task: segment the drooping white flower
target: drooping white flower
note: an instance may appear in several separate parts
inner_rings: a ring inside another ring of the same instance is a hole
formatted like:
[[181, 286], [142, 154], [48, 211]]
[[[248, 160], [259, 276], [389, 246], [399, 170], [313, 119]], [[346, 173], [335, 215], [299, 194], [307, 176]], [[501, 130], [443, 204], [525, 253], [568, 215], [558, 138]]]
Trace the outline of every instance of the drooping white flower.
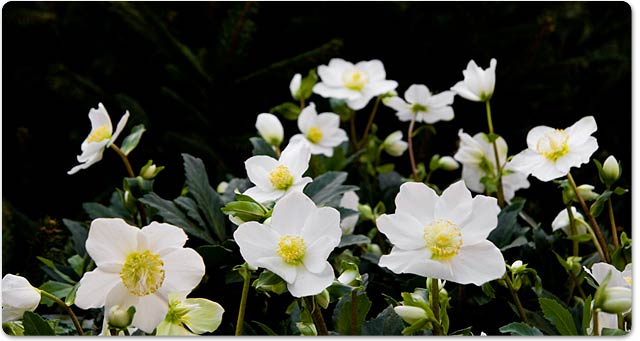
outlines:
[[399, 157], [406, 151], [408, 147], [408, 143], [402, 140], [403, 136], [402, 132], [398, 130], [394, 132], [387, 136], [383, 142], [383, 147], [386, 152], [390, 155], [395, 157]]
[[[353, 210], [358, 212], [359, 198], [355, 191], [349, 191], [344, 194], [340, 201], [339, 206], [345, 208]], [[357, 213], [341, 220], [340, 225], [343, 234], [347, 235], [353, 233], [356, 224], [359, 218], [359, 213]]]
[[400, 121], [409, 121], [415, 117], [416, 122], [422, 122], [430, 124], [440, 121], [449, 121], [454, 118], [454, 112], [451, 106], [454, 100], [455, 93], [451, 91], [446, 91], [433, 95], [425, 85], [419, 84], [412, 84], [406, 91], [404, 96], [405, 100], [397, 96], [387, 99], [383, 103], [398, 112], [396, 114]]
[[462, 71], [464, 78], [464, 80], [457, 83], [450, 89], [463, 98], [471, 101], [482, 102], [489, 100], [492, 96], [494, 91], [496, 79], [495, 72], [497, 61], [493, 57], [490, 62], [490, 67], [485, 70], [477, 66], [474, 60], [469, 61], [466, 69]]
[[224, 310], [220, 304], [203, 298], [186, 298], [187, 293], [173, 293], [169, 295], [169, 308], [164, 320], [157, 326], [156, 335], [177, 336], [182, 336], [197, 335], [215, 331], [221, 323]]
[[[610, 264], [603, 262], [592, 264], [591, 270], [585, 267], [584, 268], [585, 271], [594, 278], [599, 285], [603, 283], [609, 272], [611, 272], [611, 276], [606, 288], [616, 288], [616, 287], [628, 289], [632, 289], [632, 277], [633, 273], [632, 268], [632, 263], [628, 264], [622, 272], [618, 270]], [[599, 312], [598, 315], [600, 332], [604, 328], [618, 329], [618, 322], [617, 315], [604, 312]], [[593, 320], [592, 320], [590, 329], [593, 329]]]
[[[487, 135], [483, 133], [479, 133], [473, 136], [473, 138], [461, 129], [458, 134], [460, 141], [459, 150], [455, 153], [454, 158], [462, 164], [462, 176], [468, 188], [475, 192], [482, 193], [485, 191], [485, 187], [481, 180], [484, 176], [496, 177], [496, 169], [495, 153]], [[502, 183], [505, 200], [511, 200], [518, 189], [528, 188], [530, 184], [527, 180], [527, 175], [515, 169], [511, 162], [506, 162], [507, 159], [508, 147], [505, 141], [502, 137], [498, 137], [496, 143], [498, 151], [498, 155], [503, 169]]]
[[272, 200], [277, 200], [286, 194], [292, 192], [301, 192], [307, 184], [313, 180], [309, 177], [303, 177], [304, 172], [307, 170], [311, 154], [309, 149], [306, 145], [298, 143], [290, 143], [283, 151], [278, 160], [268, 156], [262, 155], [254, 156], [245, 161], [245, 166], [249, 180], [256, 185], [246, 190], [243, 194], [247, 195], [259, 202], [264, 202]]
[[[566, 209], [562, 209], [554, 219], [552, 223], [552, 230], [555, 231], [561, 228], [568, 236], [574, 235], [571, 231], [570, 221], [568, 213]], [[588, 225], [584, 219], [583, 215], [578, 212], [575, 207], [571, 206], [571, 209], [574, 217], [574, 221], [576, 229], [576, 235], [581, 235], [587, 233]]]
[[262, 138], [270, 144], [274, 146], [279, 147], [284, 137], [284, 130], [282, 125], [279, 119], [275, 115], [268, 113], [262, 113], [258, 115], [255, 125], [258, 131]]
[[82, 154], [76, 158], [80, 164], [72, 168], [68, 173], [69, 175], [73, 174], [82, 169], [85, 169], [102, 159], [104, 150], [109, 147], [115, 141], [126, 125], [129, 115], [127, 110], [118, 123], [114, 133], [110, 118], [103, 104], [99, 103], [97, 108], [92, 108], [89, 113], [89, 117], [92, 127], [91, 132], [83, 142], [81, 146]]
[[389, 255], [384, 255], [380, 258], [379, 265], [387, 268], [396, 273], [411, 273], [426, 277], [442, 279], [462, 284], [472, 283], [479, 285], [501, 277], [505, 271], [505, 262], [500, 250], [492, 243], [486, 239], [489, 234], [497, 225], [497, 216], [500, 210], [495, 198], [479, 195], [474, 198], [461, 180], [449, 186], [440, 197], [430, 188], [423, 183], [405, 183], [400, 186], [400, 191], [395, 199], [396, 209], [395, 214], [384, 214], [378, 218], [376, 222], [379, 230], [386, 235], [394, 246]]
[[191, 291], [200, 281], [205, 273], [204, 263], [201, 256], [192, 249], [183, 247], [188, 237], [182, 229], [169, 224], [153, 222], [141, 229], [127, 224], [124, 220], [117, 218], [100, 218], [92, 221], [86, 243], [86, 250], [98, 267], [92, 271], [85, 273], [80, 282], [76, 295], [75, 304], [82, 309], [105, 307], [106, 312], [114, 305], [127, 309], [133, 305], [136, 310], [132, 325], [149, 333], [164, 319], [168, 309], [168, 294], [175, 292]]
[[516, 155], [512, 160], [513, 168], [527, 174], [531, 174], [542, 181], [549, 181], [567, 175], [572, 167], [579, 167], [583, 164], [589, 162], [591, 156], [598, 148], [597, 138], [590, 136], [598, 129], [594, 117], [588, 115], [566, 129], [556, 129], [545, 126], [539, 126], [530, 130], [527, 136], [527, 144], [528, 148]]
[[288, 291], [295, 297], [309, 296], [318, 294], [332, 283], [335, 277], [333, 270], [327, 259], [332, 250], [338, 245], [342, 234], [340, 227], [340, 217], [338, 211], [333, 208], [327, 207], [319, 208], [303, 193], [293, 192], [280, 199], [275, 205], [269, 225], [252, 221], [240, 225], [234, 234], [234, 239], [240, 248], [240, 253], [249, 266], [265, 268], [281, 277], [287, 284]]
[[396, 88], [398, 83], [391, 80], [386, 80], [386, 73], [381, 60], [361, 61], [355, 65], [340, 58], [335, 58], [330, 60], [329, 65], [320, 65], [318, 68], [318, 74], [321, 81], [314, 86], [313, 92], [325, 98], [333, 98], [346, 100], [348, 106], [354, 110], [359, 110], [365, 107], [373, 97], [384, 94]]
[[301, 85], [302, 79], [302, 77], [300, 73], [296, 73], [293, 77], [291, 81], [289, 86], [290, 92], [293, 98], [297, 100], [300, 98], [299, 90]]
[[32, 286], [26, 278], [7, 273], [2, 279], [2, 323], [22, 318], [25, 311], [33, 311], [38, 307], [41, 297], [40, 291]]
[[343, 142], [348, 140], [346, 132], [339, 127], [340, 123], [340, 118], [337, 114], [329, 112], [318, 114], [314, 103], [310, 103], [306, 108], [304, 108], [298, 117], [297, 123], [299, 128], [302, 133], [294, 135], [290, 140], [290, 144], [302, 143], [310, 147], [311, 154], [323, 154], [328, 157], [333, 156], [333, 149]]

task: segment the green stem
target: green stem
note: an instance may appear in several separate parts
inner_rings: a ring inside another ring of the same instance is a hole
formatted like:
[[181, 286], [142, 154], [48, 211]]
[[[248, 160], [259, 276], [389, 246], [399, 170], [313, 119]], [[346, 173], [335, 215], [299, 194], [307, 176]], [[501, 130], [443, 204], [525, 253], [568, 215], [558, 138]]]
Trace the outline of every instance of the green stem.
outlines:
[[242, 276], [244, 280], [243, 285], [242, 293], [236, 326], [235, 335], [238, 336], [242, 335], [244, 319], [245, 311], [250, 283], [251, 274], [249, 270], [245, 268], [246, 273]]
[[43, 295], [52, 300], [62, 307], [70, 317], [78, 333], [78, 335], [83, 336], [84, 334], [81, 326], [76, 316], [71, 308], [64, 302], [54, 295], [43, 290], [40, 290], [41, 295]]
[[350, 118], [350, 132], [351, 138], [350, 142], [354, 152], [357, 151], [357, 138], [356, 133], [355, 116], [355, 112]]
[[278, 157], [279, 158], [281, 154], [281, 150], [279, 146], [274, 146], [275, 150], [274, 151], [276, 155], [276, 157]]
[[411, 120], [408, 130], [408, 134], [407, 138], [408, 144], [408, 149], [411, 165], [413, 177], [416, 182], [418, 181], [417, 169], [415, 161], [414, 153], [413, 148], [412, 136], [415, 123], [415, 113]]
[[588, 231], [592, 238], [593, 243], [597, 250], [601, 258], [602, 259], [606, 259], [603, 257], [605, 257], [604, 253], [592, 228], [589, 225]]
[[300, 106], [300, 110], [302, 111], [305, 107], [305, 99], [301, 97], [300, 96], [299, 102]]
[[351, 296], [352, 300], [351, 309], [351, 335], [357, 335], [357, 289], [353, 290], [352, 289]]
[[443, 335], [440, 323], [441, 323], [440, 318], [440, 313], [439, 290], [439, 286], [437, 278], [431, 278], [430, 289], [430, 298], [431, 308], [434, 314], [434, 316], [437, 322], [433, 324], [433, 335]]
[[[136, 177], [126, 154], [115, 144], [111, 144], [111, 148], [120, 156], [123, 162], [128, 173], [129, 177], [134, 178]], [[146, 225], [146, 211], [144, 207], [140, 201], [136, 201], [136, 205], [140, 216], [140, 226]]]
[[[575, 218], [571, 209], [572, 205], [567, 205], [566, 209], [569, 217], [571, 234], [574, 236], [578, 235], [577, 234], [577, 228], [575, 224]], [[579, 254], [579, 242], [575, 239], [571, 242], [573, 242], [573, 250], [572, 255], [576, 258]]]
[[614, 246], [616, 249], [620, 246], [618, 236], [617, 230], [617, 226], [615, 220], [612, 202], [612, 198], [608, 198], [608, 205], [609, 217]]
[[521, 318], [523, 322], [530, 325], [530, 323], [528, 319], [524, 308], [520, 300], [516, 290], [514, 289], [513, 284], [509, 276], [509, 275], [508, 271], [503, 277], [508, 287], [518, 311]]
[[315, 302], [312, 297], [304, 297], [305, 304], [307, 308], [311, 311], [312, 318], [316, 327], [318, 335], [329, 335], [327, 327], [321, 312], [319, 306], [316, 306]]
[[593, 335], [595, 336], [599, 336], [599, 327], [598, 310], [596, 310], [592, 312], [594, 326], [593, 329]]
[[501, 165], [497, 145], [495, 137], [493, 125], [492, 120], [491, 109], [489, 99], [485, 102], [486, 104], [486, 111], [487, 119], [489, 130], [491, 136], [494, 154], [495, 159], [496, 163], [497, 181], [497, 195], [498, 203], [500, 207], [504, 207], [505, 205], [504, 193], [503, 188], [501, 176]]
[[366, 142], [369, 132], [373, 123], [373, 121], [377, 111], [382, 97], [378, 96], [376, 100], [365, 129], [364, 134], [361, 140], [357, 145], [358, 150], [362, 148]]

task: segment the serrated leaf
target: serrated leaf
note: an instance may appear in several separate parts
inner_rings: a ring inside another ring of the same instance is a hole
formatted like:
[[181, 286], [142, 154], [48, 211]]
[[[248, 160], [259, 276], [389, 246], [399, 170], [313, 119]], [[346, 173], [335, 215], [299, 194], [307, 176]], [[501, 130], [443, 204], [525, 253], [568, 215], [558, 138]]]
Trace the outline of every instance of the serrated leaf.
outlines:
[[273, 148], [270, 144], [260, 137], [252, 137], [249, 139], [253, 147], [252, 153], [254, 156], [265, 155], [277, 159], [276, 153]]
[[84, 210], [91, 219], [104, 218], [121, 218], [123, 217], [110, 208], [106, 206], [96, 202], [88, 202], [81, 204]]
[[519, 237], [524, 235], [528, 230], [521, 227], [517, 221], [518, 215], [523, 208], [526, 200], [514, 199], [511, 204], [502, 209], [498, 216], [498, 225], [489, 235], [488, 239], [500, 248], [507, 246]]
[[350, 235], [342, 235], [339, 245], [337, 247], [339, 248], [352, 245], [361, 244], [368, 244], [372, 241], [366, 236], [357, 234], [352, 234]]
[[578, 335], [576, 327], [570, 312], [566, 309], [559, 303], [552, 299], [546, 298], [539, 298], [539, 303], [545, 317], [547, 319], [552, 322], [557, 329], [561, 335]]
[[325, 205], [335, 197], [346, 192], [357, 190], [357, 186], [342, 185], [347, 178], [347, 172], [341, 172], [329, 171], [315, 178], [312, 183], [308, 184], [303, 191], [306, 195], [312, 199], [316, 205], [320, 207]]
[[48, 323], [39, 315], [30, 311], [25, 311], [23, 317], [24, 335], [34, 336], [49, 335], [55, 335], [54, 331]]
[[513, 322], [499, 328], [499, 331], [503, 333], [510, 333], [510, 335], [523, 336], [543, 336], [542, 332], [538, 329], [521, 322]]
[[120, 148], [123, 153], [127, 155], [135, 149], [138, 144], [140, 140], [142, 135], [146, 130], [143, 124], [141, 124], [133, 127], [130, 134], [124, 139]]
[[63, 219], [63, 223], [67, 228], [71, 234], [71, 238], [73, 242], [74, 249], [76, 253], [82, 255], [86, 254], [85, 244], [88, 236], [88, 230], [79, 222], [67, 219]]
[[192, 199], [184, 196], [180, 196], [173, 201], [179, 208], [187, 213], [188, 217], [192, 219], [197, 222], [200, 227], [204, 230], [206, 229], [206, 225], [198, 209], [196, 202]]
[[[336, 306], [333, 313], [333, 320], [336, 331], [343, 335], [353, 335], [352, 330], [352, 296], [348, 295], [341, 299]], [[360, 335], [362, 324], [372, 304], [365, 292], [359, 292], [356, 297], [356, 302], [355, 306], [356, 310], [355, 335]]]

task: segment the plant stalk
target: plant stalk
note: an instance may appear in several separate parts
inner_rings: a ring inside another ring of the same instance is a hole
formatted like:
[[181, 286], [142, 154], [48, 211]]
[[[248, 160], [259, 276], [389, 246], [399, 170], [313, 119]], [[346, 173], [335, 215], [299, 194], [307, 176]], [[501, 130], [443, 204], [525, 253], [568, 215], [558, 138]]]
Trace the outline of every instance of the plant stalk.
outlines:
[[84, 333], [80, 324], [75, 314], [71, 308], [64, 302], [54, 295], [43, 290], [40, 290], [41, 295], [43, 295], [52, 300], [62, 307], [70, 317], [79, 335], [83, 337]]
[[434, 314], [434, 316], [437, 322], [433, 324], [433, 335], [443, 335], [441, 327], [440, 311], [439, 292], [439, 284], [437, 278], [431, 278], [430, 288], [430, 292], [431, 296], [430, 298], [431, 308]]
[[497, 183], [497, 195], [498, 203], [501, 208], [505, 206], [504, 192], [503, 189], [501, 171], [501, 167], [497, 145], [496, 141], [497, 140], [493, 139], [494, 133], [490, 104], [490, 100], [486, 100], [486, 111], [487, 119], [490, 135], [493, 140], [492, 142], [495, 160], [496, 161]]
[[238, 336], [242, 335], [245, 311], [247, 300], [250, 283], [250, 277], [251, 279], [250, 271], [245, 268], [246, 274], [242, 276], [244, 280], [243, 285], [239, 310], [237, 320], [236, 326], [235, 335]]
[[[136, 176], [134, 172], [126, 154], [115, 144], [111, 144], [111, 148], [119, 155], [122, 160], [124, 164], [128, 174], [130, 178], [135, 178]], [[142, 203], [136, 200], [136, 204], [140, 217], [140, 226], [146, 225], [147, 218], [146, 217], [146, 211]]]
[[617, 227], [615, 220], [612, 202], [612, 198], [608, 198], [608, 210], [610, 223], [614, 246], [617, 249], [620, 245], [618, 236]]
[[414, 127], [415, 123], [415, 113], [410, 122], [407, 139], [408, 143], [408, 149], [411, 165], [413, 177], [416, 182], [418, 181], [417, 169], [415, 161], [413, 146], [412, 137]]
[[314, 299], [311, 297], [304, 297], [305, 305], [310, 311], [315, 325], [318, 333], [318, 335], [329, 335], [327, 327], [321, 312], [320, 307], [316, 305]]
[[514, 289], [513, 284], [509, 276], [508, 271], [503, 277], [506, 283], [513, 298], [515, 304], [518, 310], [520, 316], [523, 322], [530, 325], [530, 323], [526, 315], [525, 309], [524, 308], [520, 300], [516, 290]]
[[382, 97], [378, 96], [376, 100], [365, 129], [364, 134], [361, 140], [357, 145], [358, 150], [362, 148], [366, 142], [369, 132], [373, 123], [373, 121], [377, 111]]

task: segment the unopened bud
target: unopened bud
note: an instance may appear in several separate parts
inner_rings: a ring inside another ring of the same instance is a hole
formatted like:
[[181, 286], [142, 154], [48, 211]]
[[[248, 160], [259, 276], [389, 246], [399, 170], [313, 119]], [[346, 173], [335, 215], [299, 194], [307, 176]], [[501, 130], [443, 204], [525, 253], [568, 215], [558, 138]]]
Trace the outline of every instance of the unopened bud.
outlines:
[[605, 312], [614, 314], [627, 312], [631, 308], [632, 304], [632, 292], [630, 288], [624, 287], [607, 287], [604, 291], [604, 296], [600, 308]]
[[369, 204], [358, 204], [358, 210], [360, 214], [360, 217], [364, 220], [369, 220], [374, 221], [375, 219], [373, 212]]
[[618, 162], [614, 156], [610, 155], [605, 161], [602, 167], [605, 183], [610, 185], [617, 181], [620, 175], [620, 167]]
[[358, 275], [358, 272], [355, 270], [346, 270], [339, 276], [337, 280], [341, 283], [346, 285], [350, 285], [354, 282]]
[[445, 156], [443, 157], [442, 157], [438, 160], [439, 168], [444, 170], [449, 171], [457, 170], [459, 167], [459, 163], [453, 158], [449, 156]]
[[384, 150], [390, 155], [395, 157], [399, 157], [405, 152], [408, 147], [408, 143], [402, 140], [403, 135], [401, 131], [396, 131], [392, 133], [384, 140], [383, 145]]
[[516, 272], [518, 272], [523, 266], [523, 262], [520, 260], [516, 260], [518, 261], [513, 262], [511, 266], [511, 271], [515, 273]]
[[315, 294], [315, 299], [318, 304], [323, 308], [326, 309], [328, 306], [330, 302], [330, 297], [329, 293], [325, 288], [322, 292], [316, 295]]
[[135, 307], [130, 307], [126, 310], [118, 305], [115, 305], [109, 308], [108, 315], [108, 322], [109, 326], [116, 328], [122, 329], [128, 327], [132, 323], [133, 317], [135, 313]]
[[258, 131], [262, 138], [270, 144], [274, 146], [279, 147], [284, 137], [284, 132], [283, 127], [281, 123], [278, 118], [274, 115], [269, 113], [262, 113], [258, 115], [255, 125]]
[[226, 192], [227, 189], [229, 184], [225, 181], [223, 181], [219, 183], [216, 189], [217, 192], [221, 194]]
[[[599, 194], [593, 191], [596, 188], [593, 186], [588, 184], [584, 184], [577, 187], [578, 194], [586, 201], [592, 201], [597, 199], [599, 195]], [[575, 202], [578, 202], [577, 198], [576, 198]]]
[[373, 254], [377, 256], [381, 256], [382, 254], [380, 247], [378, 244], [376, 244], [370, 243], [372, 244], [368, 244], [368, 252]]
[[301, 99], [300, 98], [300, 89], [302, 81], [302, 77], [300, 73], [296, 73], [293, 77], [291, 81], [289, 86], [290, 92], [293, 98], [297, 100]]
[[164, 166], [156, 166], [153, 162], [153, 160], [149, 160], [141, 169], [139, 173], [140, 176], [145, 179], [148, 180], [154, 179], [157, 175], [158, 173], [164, 169]]
[[395, 306], [394, 310], [403, 320], [409, 324], [412, 324], [422, 319], [426, 319], [427, 315], [425, 311], [421, 308], [412, 306]]

